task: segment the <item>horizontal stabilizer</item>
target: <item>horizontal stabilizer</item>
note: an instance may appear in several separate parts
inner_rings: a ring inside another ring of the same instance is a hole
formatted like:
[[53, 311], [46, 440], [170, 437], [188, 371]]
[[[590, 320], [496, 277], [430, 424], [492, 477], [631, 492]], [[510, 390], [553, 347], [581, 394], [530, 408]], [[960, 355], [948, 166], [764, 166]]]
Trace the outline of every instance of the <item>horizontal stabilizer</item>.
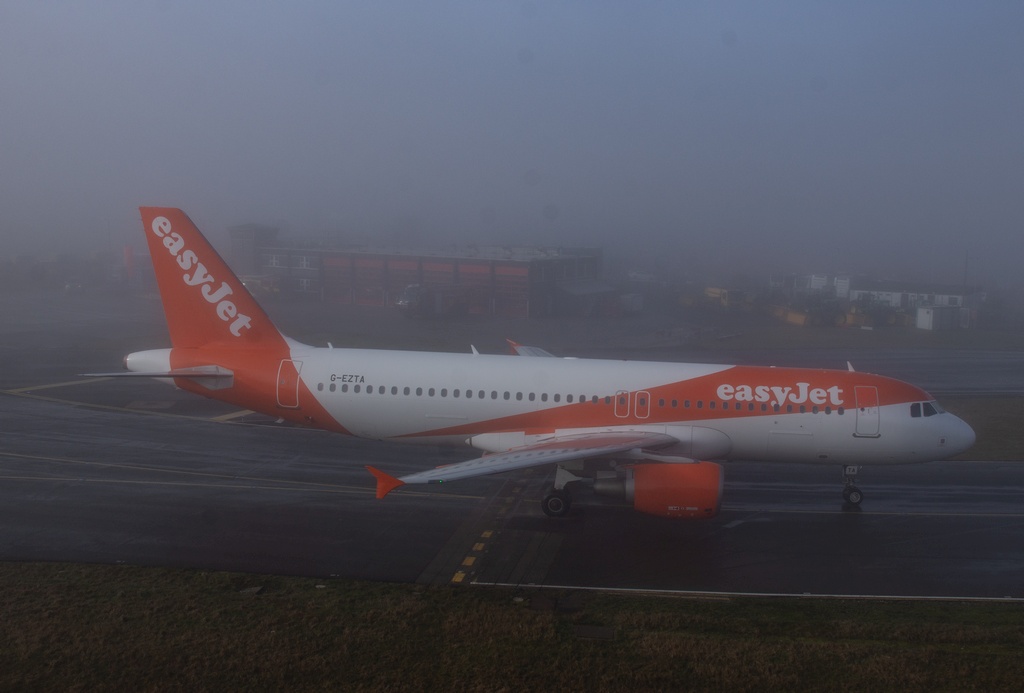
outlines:
[[92, 373], [78, 374], [82, 377], [136, 377], [159, 378], [198, 378], [202, 379], [215, 378], [233, 378], [233, 371], [214, 365], [175, 369], [167, 371], [147, 372], [125, 371], [106, 373]]

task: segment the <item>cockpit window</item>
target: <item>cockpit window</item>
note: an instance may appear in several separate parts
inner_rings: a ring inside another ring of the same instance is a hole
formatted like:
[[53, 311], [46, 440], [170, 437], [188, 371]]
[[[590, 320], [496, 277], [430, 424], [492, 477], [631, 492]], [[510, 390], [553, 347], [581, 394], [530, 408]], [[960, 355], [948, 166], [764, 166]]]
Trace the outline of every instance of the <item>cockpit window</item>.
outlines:
[[939, 414], [944, 413], [944, 409], [935, 401], [929, 402], [916, 402], [911, 404], [911, 416], [914, 418], [918, 418], [922, 416], [927, 417], [933, 416]]
[[918, 418], [922, 416], [926, 417], [930, 417], [944, 412], [944, 409], [936, 402], [933, 401], [929, 402], [916, 402], [911, 404], [911, 416], [914, 418]]

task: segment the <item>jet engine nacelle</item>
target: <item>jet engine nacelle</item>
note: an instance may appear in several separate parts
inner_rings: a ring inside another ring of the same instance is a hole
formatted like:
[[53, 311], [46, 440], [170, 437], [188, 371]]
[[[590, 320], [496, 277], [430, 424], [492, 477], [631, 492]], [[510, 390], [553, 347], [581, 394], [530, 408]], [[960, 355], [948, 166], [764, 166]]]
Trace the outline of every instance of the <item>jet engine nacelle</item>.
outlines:
[[603, 495], [619, 495], [632, 502], [635, 510], [660, 517], [690, 519], [705, 519], [715, 517], [720, 509], [724, 477], [721, 466], [714, 463], [701, 461], [690, 464], [637, 464], [625, 470], [625, 478], [620, 480], [596, 479], [594, 491]]

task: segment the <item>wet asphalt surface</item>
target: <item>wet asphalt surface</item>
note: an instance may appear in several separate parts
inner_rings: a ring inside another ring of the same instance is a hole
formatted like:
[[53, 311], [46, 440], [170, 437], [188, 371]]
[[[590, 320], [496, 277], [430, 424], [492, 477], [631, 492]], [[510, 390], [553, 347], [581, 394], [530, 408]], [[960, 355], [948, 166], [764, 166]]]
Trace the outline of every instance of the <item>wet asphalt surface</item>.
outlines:
[[[722, 513], [713, 520], [683, 523], [644, 516], [619, 503], [582, 495], [564, 520], [549, 520], [538, 506], [554, 474], [546, 470], [471, 480], [441, 487], [400, 490], [377, 502], [366, 463], [399, 474], [468, 458], [467, 451], [377, 443], [291, 427], [146, 380], [82, 380], [77, 373], [116, 370], [126, 352], [168, 345], [158, 301], [132, 296], [1, 296], [0, 357], [0, 559], [132, 564], [427, 583], [498, 583], [738, 593], [1024, 598], [1024, 464], [993, 462], [952, 462], [863, 470], [858, 482], [866, 497], [859, 509], [842, 503], [840, 469], [792, 465], [728, 464]], [[1024, 352], [876, 350], [858, 353], [855, 368], [910, 380], [934, 393], [1024, 394]], [[536, 343], [552, 331], [551, 342], [566, 343], [566, 327], [547, 321], [503, 325], [484, 322], [447, 328], [367, 315], [305, 306], [270, 308], [281, 327], [294, 336], [331, 329], [368, 341], [377, 333], [389, 346], [413, 343], [452, 348], [446, 341], [477, 339], [481, 352], [502, 350], [502, 335], [512, 329]], [[622, 345], [623, 356], [632, 356], [649, 325], [590, 323], [574, 326], [572, 338]], [[742, 362], [845, 367], [835, 352], [791, 351], [739, 355]]]

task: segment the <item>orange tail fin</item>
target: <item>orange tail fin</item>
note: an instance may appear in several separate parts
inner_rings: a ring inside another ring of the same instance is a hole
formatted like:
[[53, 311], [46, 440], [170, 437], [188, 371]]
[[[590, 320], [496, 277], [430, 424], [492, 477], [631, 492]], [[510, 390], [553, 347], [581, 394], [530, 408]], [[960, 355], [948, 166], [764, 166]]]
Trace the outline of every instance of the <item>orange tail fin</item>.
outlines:
[[140, 207], [142, 219], [173, 346], [180, 348], [194, 348], [217, 344], [234, 347], [283, 346], [286, 341], [260, 306], [187, 215], [180, 208]]

